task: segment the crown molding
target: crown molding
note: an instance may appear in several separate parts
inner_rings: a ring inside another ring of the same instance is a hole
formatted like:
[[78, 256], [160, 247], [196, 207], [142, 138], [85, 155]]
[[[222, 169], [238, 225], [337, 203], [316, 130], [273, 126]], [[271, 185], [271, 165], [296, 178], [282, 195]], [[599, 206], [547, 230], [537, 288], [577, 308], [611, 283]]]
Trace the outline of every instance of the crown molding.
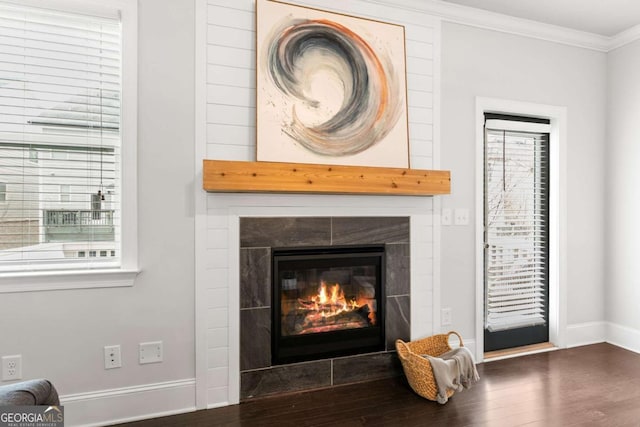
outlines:
[[369, 2], [390, 6], [416, 12], [427, 13], [438, 17], [445, 21], [522, 36], [568, 45], [603, 52], [608, 52], [624, 45], [640, 39], [640, 25], [631, 28], [612, 37], [562, 27], [488, 11], [438, 0], [369, 0]]
[[460, 5], [439, 1], [435, 2], [440, 10], [440, 16], [447, 21], [457, 23], [538, 39], [583, 48], [604, 52], [608, 51], [609, 38], [601, 35], [575, 30], [521, 18], [513, 17], [493, 12], [481, 10]]
[[616, 49], [640, 39], [640, 24], [623, 31], [612, 37], [611, 38], [609, 47], [609, 51]]

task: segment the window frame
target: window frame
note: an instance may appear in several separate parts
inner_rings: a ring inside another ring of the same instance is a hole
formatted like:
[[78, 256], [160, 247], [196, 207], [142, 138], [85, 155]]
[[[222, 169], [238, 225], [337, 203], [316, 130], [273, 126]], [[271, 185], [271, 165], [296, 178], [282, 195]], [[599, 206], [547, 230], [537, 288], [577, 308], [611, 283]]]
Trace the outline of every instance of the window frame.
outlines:
[[12, 3], [24, 6], [30, 6], [65, 12], [79, 13], [97, 16], [120, 16], [122, 28], [121, 112], [121, 218], [121, 259], [120, 266], [115, 268], [66, 270], [52, 270], [0, 273], [0, 293], [39, 291], [67, 289], [79, 289], [132, 286], [138, 273], [137, 208], [137, 82], [138, 9], [136, 1], [118, 0], [1, 0], [5, 3]]
[[[550, 120], [518, 116], [508, 116], [485, 113], [484, 211], [485, 287], [485, 320], [484, 343], [485, 352], [497, 350], [505, 346], [512, 347], [548, 341], [549, 321], [549, 213], [548, 205], [550, 185]], [[514, 229], [504, 230], [504, 220], [512, 215], [503, 203], [490, 203], [498, 193], [502, 193], [501, 199], [508, 199], [511, 194], [519, 201], [527, 197], [531, 205], [521, 208], [517, 219], [528, 218], [528, 225], [534, 228], [527, 237], [509, 235]], [[506, 289], [489, 289], [490, 284], [498, 286], [501, 279], [526, 281], [529, 290], [511, 291], [510, 296], [516, 297], [508, 302], [493, 302], [494, 308], [490, 308], [490, 298], [495, 296], [494, 291], [505, 293]], [[510, 163], [508, 159], [515, 155], [520, 162], [535, 170], [525, 181], [524, 188], [517, 183], [518, 188], [506, 185], [522, 177], [522, 164]], [[512, 319], [501, 322], [494, 317], [500, 317], [499, 309], [509, 307], [518, 311], [519, 321]], [[529, 265], [523, 270], [511, 263], [520, 256], [520, 249], [532, 251], [524, 257]], [[513, 140], [523, 140], [534, 141], [529, 145], [531, 152], [525, 152], [513, 145]], [[537, 313], [530, 313], [524, 325], [522, 310], [532, 310], [531, 304], [543, 304]], [[542, 296], [523, 298], [523, 292], [542, 291]], [[497, 250], [511, 256], [513, 260], [495, 259]], [[490, 174], [491, 166], [497, 164], [501, 174]], [[508, 244], [518, 244], [522, 247], [511, 253]], [[491, 267], [503, 267], [500, 272], [490, 272]], [[490, 142], [491, 136], [498, 141], [497, 153], [495, 142]], [[487, 218], [491, 214], [495, 214], [493, 223]], [[539, 265], [535, 261], [541, 259], [545, 262]], [[505, 242], [510, 242], [504, 247]], [[535, 251], [540, 251], [536, 256]]]
[[476, 339], [474, 343], [476, 360], [480, 363], [484, 360], [484, 342], [483, 338], [484, 322], [484, 238], [483, 233], [484, 185], [484, 113], [492, 113], [545, 118], [550, 120], [551, 129], [550, 136], [550, 154], [549, 223], [549, 341], [559, 348], [566, 348], [567, 324], [567, 272], [566, 268], [567, 246], [567, 107], [495, 98], [475, 97], [475, 139], [476, 143], [475, 178], [475, 251], [476, 255], [475, 278], [475, 329]]

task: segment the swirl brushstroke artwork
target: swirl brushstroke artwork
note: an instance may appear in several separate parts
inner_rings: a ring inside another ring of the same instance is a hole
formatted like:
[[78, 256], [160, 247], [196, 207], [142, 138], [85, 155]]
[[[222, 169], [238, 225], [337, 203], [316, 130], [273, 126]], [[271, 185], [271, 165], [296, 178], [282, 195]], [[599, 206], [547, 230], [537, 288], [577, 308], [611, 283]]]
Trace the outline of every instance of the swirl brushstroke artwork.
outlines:
[[409, 167], [406, 96], [404, 27], [268, 0], [257, 1], [257, 160], [325, 164], [400, 167]]

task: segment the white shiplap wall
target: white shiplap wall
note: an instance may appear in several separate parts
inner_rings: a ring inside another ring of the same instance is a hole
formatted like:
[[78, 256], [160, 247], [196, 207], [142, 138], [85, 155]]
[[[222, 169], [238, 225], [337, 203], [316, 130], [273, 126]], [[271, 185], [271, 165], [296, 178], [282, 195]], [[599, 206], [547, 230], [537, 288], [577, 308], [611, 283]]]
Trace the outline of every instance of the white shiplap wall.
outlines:
[[[394, 215], [411, 217], [411, 240], [412, 284], [411, 317], [413, 337], [429, 334], [439, 328], [435, 314], [439, 307], [439, 229], [434, 222], [438, 204], [437, 199], [414, 197], [365, 196], [272, 195], [209, 194], [197, 194], [196, 231], [196, 334], [200, 344], [196, 361], [199, 406], [213, 407], [237, 402], [239, 395], [239, 372], [238, 225], [240, 216], [307, 216]], [[207, 92], [200, 96], [198, 120], [207, 124], [195, 123], [200, 129], [196, 153], [210, 159], [255, 161], [255, 0], [201, 0], [200, 11], [206, 10], [206, 29], [198, 39], [207, 46], [197, 46], [204, 69], [195, 85]], [[377, 1], [353, 0], [298, 1], [298, 4], [405, 25], [406, 36], [407, 72], [411, 164], [413, 168], [430, 169], [438, 167], [438, 140], [437, 121], [440, 24], [438, 19], [420, 12]]]

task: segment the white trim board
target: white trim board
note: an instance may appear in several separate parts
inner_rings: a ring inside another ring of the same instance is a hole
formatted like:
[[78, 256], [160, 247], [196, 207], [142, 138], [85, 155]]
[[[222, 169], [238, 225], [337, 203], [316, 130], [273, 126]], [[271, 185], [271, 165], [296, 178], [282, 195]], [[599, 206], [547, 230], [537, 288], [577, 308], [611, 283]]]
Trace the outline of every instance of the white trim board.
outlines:
[[640, 353], [640, 330], [632, 328], [612, 322], [605, 322], [606, 328], [606, 341], [611, 344], [632, 351], [636, 353]]
[[[441, 295], [442, 261], [441, 257], [442, 247], [442, 228], [441, 221], [442, 197], [433, 197], [433, 271], [432, 278], [433, 282], [432, 297], [432, 312], [433, 334], [441, 330]], [[442, 36], [441, 23], [439, 20], [434, 27], [434, 50], [433, 54], [434, 68], [433, 85], [433, 106], [441, 106], [441, 66], [442, 62], [441, 55], [441, 40]], [[441, 168], [441, 108], [433, 108], [433, 140], [432, 149], [433, 169], [437, 170]]]
[[520, 18], [438, 0], [367, 0], [371, 3], [385, 5], [391, 5], [395, 7], [411, 11], [417, 11], [430, 14], [449, 22], [498, 31], [583, 48], [603, 52], [608, 52], [624, 45], [640, 39], [640, 25], [631, 28], [616, 35], [610, 37], [543, 23], [527, 19]]
[[640, 24], [639, 24], [614, 36], [610, 41], [608, 52], [640, 39]]
[[0, 293], [25, 292], [72, 289], [82, 289], [116, 287], [132, 287], [140, 270], [127, 270], [118, 268], [111, 270], [73, 270], [49, 271], [18, 273], [3, 275], [0, 278]]
[[65, 395], [60, 396], [61, 403], [65, 408], [65, 423], [66, 427], [79, 426], [101, 426], [190, 412], [196, 409], [194, 405], [195, 379], [185, 379], [144, 385], [91, 392]]
[[640, 354], [640, 330], [612, 322], [600, 321], [598, 322], [588, 322], [577, 324], [572, 324], [567, 327], [567, 347], [575, 347], [605, 342]]
[[[195, 404], [197, 409], [207, 409], [207, 328], [206, 279], [200, 266], [204, 265], [206, 252], [207, 208], [207, 194], [201, 190], [200, 185], [194, 185], [194, 254], [194, 277], [195, 287], [194, 298], [195, 320], [195, 375], [196, 379], [195, 396]], [[207, 11], [208, 5], [207, 0], [195, 0], [195, 53], [194, 80], [195, 84], [194, 109], [195, 114], [194, 158], [195, 182], [202, 182], [203, 166], [203, 161], [206, 157], [207, 113]]]
[[575, 347], [599, 343], [607, 341], [607, 322], [586, 322], [584, 323], [567, 325], [567, 336], [566, 338], [567, 348]]
[[[463, 341], [464, 347], [466, 347], [474, 356], [476, 353], [476, 340], [474, 339], [470, 339], [463, 337]], [[457, 336], [453, 335], [452, 334], [449, 338], [448, 342], [450, 347], [453, 348], [459, 347], [459, 340]], [[481, 362], [476, 360], [476, 364]]]

